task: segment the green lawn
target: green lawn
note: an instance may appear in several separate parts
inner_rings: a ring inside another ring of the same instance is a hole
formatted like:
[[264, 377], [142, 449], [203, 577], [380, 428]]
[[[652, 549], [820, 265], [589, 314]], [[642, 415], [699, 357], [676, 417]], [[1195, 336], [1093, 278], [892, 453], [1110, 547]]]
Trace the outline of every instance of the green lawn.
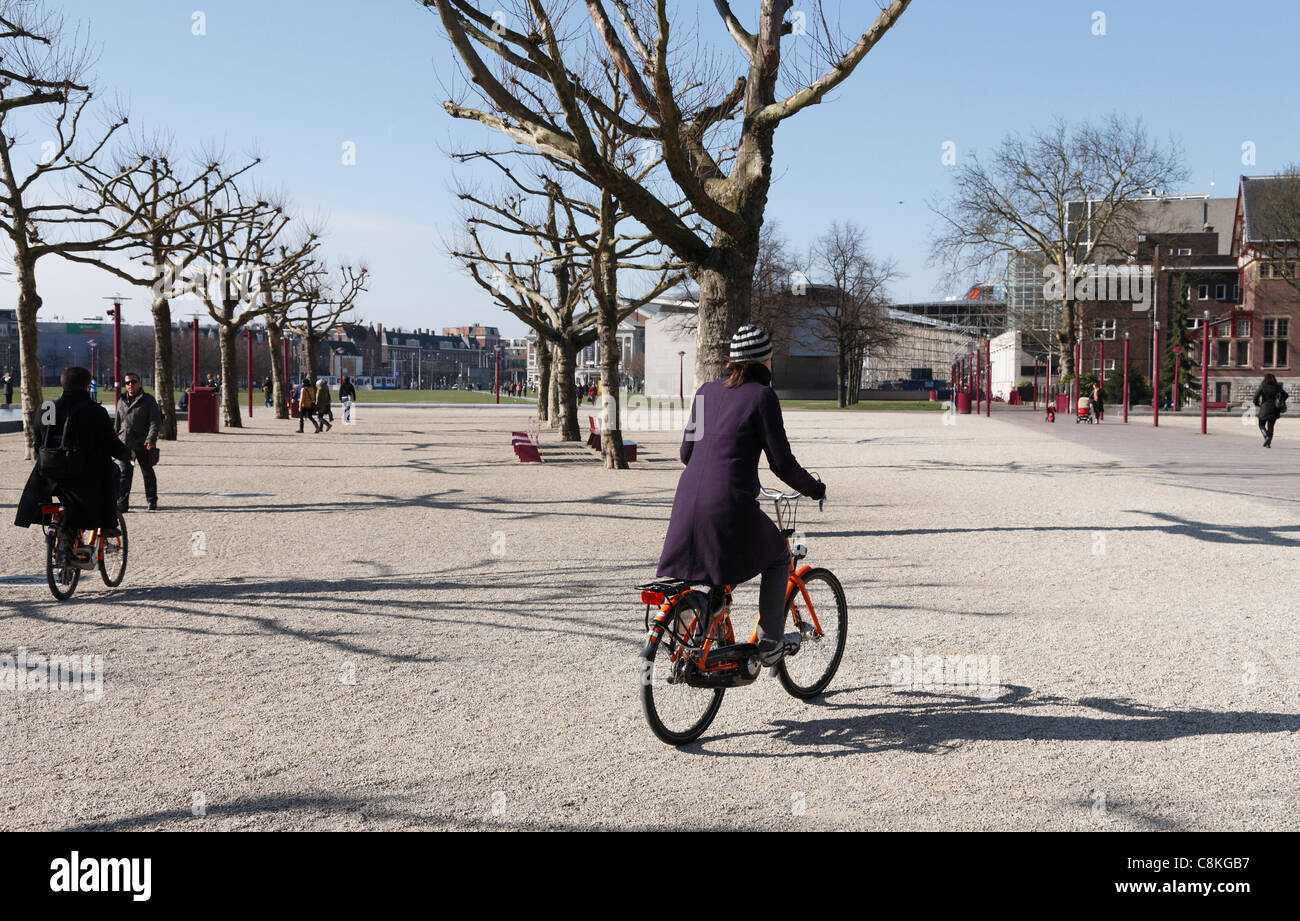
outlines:
[[[914, 400], [865, 400], [839, 411], [922, 411], [926, 412], [943, 411], [943, 401]], [[781, 400], [782, 409], [815, 410], [839, 410], [834, 400]]]

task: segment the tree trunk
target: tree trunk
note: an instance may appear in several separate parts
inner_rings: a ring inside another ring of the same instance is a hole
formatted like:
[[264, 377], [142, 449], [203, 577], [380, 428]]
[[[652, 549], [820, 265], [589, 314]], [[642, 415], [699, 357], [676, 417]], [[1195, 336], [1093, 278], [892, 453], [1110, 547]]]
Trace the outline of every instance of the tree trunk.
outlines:
[[35, 263], [20, 259], [15, 259], [19, 288], [17, 315], [19, 330], [19, 347], [21, 371], [22, 406], [26, 447], [25, 460], [35, 459], [35, 441], [37, 421], [42, 399], [42, 378], [38, 355], [37, 313], [42, 303], [36, 287]]
[[272, 382], [272, 399], [276, 419], [289, 419], [287, 372], [284, 362], [283, 347], [283, 336], [279, 323], [267, 322], [268, 344]]
[[558, 396], [561, 406], [560, 418], [561, 441], [581, 441], [578, 415], [575, 376], [578, 348], [571, 342], [566, 340], [558, 349]]
[[601, 449], [603, 465], [606, 469], [628, 469], [621, 436], [620, 388], [619, 373], [621, 355], [617, 338], [617, 301], [602, 297], [599, 307], [599, 337], [601, 356], [601, 373], [600, 377], [602, 396], [601, 435]]
[[724, 376], [730, 349], [730, 339], [737, 329], [747, 322], [753, 285], [753, 277], [757, 256], [756, 251], [747, 258], [737, 248], [725, 252], [714, 265], [703, 267], [698, 271], [699, 295], [694, 389]]
[[552, 383], [552, 353], [550, 344], [539, 337], [536, 346], [536, 352], [539, 369], [537, 409], [537, 417], [539, 424], [550, 420], [550, 395]]
[[561, 414], [560, 385], [561, 374], [560, 359], [560, 348], [553, 344], [548, 344], [548, 348], [552, 350], [551, 364], [552, 370], [547, 399], [549, 406], [549, 424], [552, 429], [558, 429], [561, 425]]
[[1062, 324], [1058, 334], [1058, 340], [1061, 348], [1064, 373], [1067, 378], [1076, 373], [1075, 362], [1074, 347], [1076, 343], [1076, 326], [1077, 322], [1076, 303], [1073, 299], [1063, 300], [1062, 319]]
[[154, 335], [154, 395], [159, 407], [162, 418], [161, 440], [174, 441], [177, 437], [177, 424], [174, 385], [174, 364], [172, 344], [172, 323], [169, 300], [161, 297], [154, 297], [152, 304]]
[[305, 358], [306, 366], [305, 375], [310, 378], [313, 383], [317, 380], [316, 347], [321, 340], [319, 335], [314, 336], [309, 332], [304, 338], [303, 342], [306, 352]]
[[240, 331], [239, 327], [223, 325], [220, 328], [220, 348], [222, 423], [227, 428], [242, 428], [242, 419], [239, 404], [237, 354], [237, 338]]

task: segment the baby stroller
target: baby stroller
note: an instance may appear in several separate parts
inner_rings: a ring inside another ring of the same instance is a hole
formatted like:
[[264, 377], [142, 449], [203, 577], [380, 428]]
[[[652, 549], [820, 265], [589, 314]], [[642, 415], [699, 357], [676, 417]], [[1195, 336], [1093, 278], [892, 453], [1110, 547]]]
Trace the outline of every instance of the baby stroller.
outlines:
[[1091, 424], [1095, 421], [1093, 415], [1090, 397], [1082, 396], [1077, 399], [1076, 416], [1076, 423], [1081, 422], [1085, 422]]

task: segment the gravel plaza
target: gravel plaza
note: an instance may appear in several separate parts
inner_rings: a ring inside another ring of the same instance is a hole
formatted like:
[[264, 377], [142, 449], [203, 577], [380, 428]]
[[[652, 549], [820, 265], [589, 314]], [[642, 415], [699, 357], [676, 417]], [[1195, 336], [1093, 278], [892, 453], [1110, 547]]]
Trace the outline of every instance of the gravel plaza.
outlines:
[[[632, 587], [653, 577], [678, 476], [678, 431], [634, 432], [640, 455], [630, 471], [605, 471], [592, 451], [542, 431], [542, 464], [518, 464], [509, 439], [531, 416], [525, 408], [360, 408], [358, 424], [302, 437], [258, 410], [248, 428], [165, 443], [159, 475], [162, 510], [129, 514], [130, 560], [123, 586], [110, 591], [90, 572], [69, 603], [49, 597], [39, 531], [0, 528], [0, 656], [102, 656], [102, 695], [58, 687], [0, 689], [5, 752], [0, 771], [0, 829], [13, 829], [786, 828], [831, 829], [1296, 830], [1300, 652], [1291, 615], [1300, 585], [1300, 435], [1284, 416], [1271, 452], [1237, 418], [1211, 418], [1209, 437], [1189, 417], [1084, 426], [998, 405], [991, 419], [930, 413], [787, 412], [786, 423], [798, 460], [829, 484], [827, 508], [799, 507], [812, 563], [833, 569], [849, 594], [849, 649], [827, 694], [805, 705], [769, 677], [726, 694], [719, 716], [699, 742], [676, 750], [652, 737], [639, 710], [637, 652], [644, 637], [644, 609]], [[0, 437], [0, 494], [12, 509], [29, 470], [19, 434]], [[930, 665], [973, 656], [996, 687], [961, 685]], [[737, 625], [751, 622], [758, 590], [751, 584], [736, 592]]]

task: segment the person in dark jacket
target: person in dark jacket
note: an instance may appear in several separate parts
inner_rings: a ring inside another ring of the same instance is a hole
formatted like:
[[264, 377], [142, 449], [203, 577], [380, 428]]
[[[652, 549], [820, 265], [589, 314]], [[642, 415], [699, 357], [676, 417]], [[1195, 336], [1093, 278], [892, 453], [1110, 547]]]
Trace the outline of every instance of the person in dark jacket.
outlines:
[[1092, 388], [1090, 399], [1091, 409], [1094, 415], [1094, 422], [1101, 423], [1104, 419], [1104, 401], [1103, 392], [1100, 384], [1094, 384]]
[[344, 423], [351, 423], [351, 407], [356, 398], [356, 394], [355, 387], [351, 381], [349, 376], [345, 375], [341, 378], [338, 395], [343, 407], [343, 419]]
[[12, 402], [14, 387], [13, 380], [11, 374], [7, 372], [3, 375], [4, 395], [4, 406], [7, 410]]
[[1258, 407], [1258, 426], [1264, 438], [1263, 447], [1271, 448], [1276, 422], [1282, 411], [1278, 404], [1278, 395], [1282, 395], [1282, 404], [1285, 405], [1285, 391], [1272, 373], [1266, 373], [1261, 384], [1256, 391], [1253, 398], [1253, 405]]
[[[160, 410], [154, 397], [143, 391], [140, 376], [135, 373], [127, 373], [123, 380], [125, 388], [115, 408], [114, 426], [117, 437], [134, 453], [144, 481], [146, 499], [150, 510], [158, 510], [158, 492], [152, 452], [156, 447], [162, 423]], [[128, 463], [119, 462], [120, 481], [118, 499], [118, 511], [128, 512], [133, 479], [133, 467]]]
[[42, 523], [41, 507], [51, 502], [53, 495], [57, 495], [64, 507], [66, 523], [72, 528], [87, 530], [99, 528], [108, 536], [118, 536], [116, 504], [118, 471], [110, 459], [129, 461], [132, 456], [130, 449], [117, 438], [107, 411], [89, 398], [90, 372], [85, 368], [71, 367], [62, 374], [63, 395], [53, 402], [54, 416], [52, 424], [41, 425], [36, 434], [36, 446], [38, 450], [63, 435], [64, 424], [68, 426], [67, 445], [76, 447], [88, 457], [88, 469], [84, 475], [63, 482], [46, 479], [35, 466], [20, 497], [14, 524], [20, 528]]
[[779, 400], [771, 385], [772, 340], [757, 326], [742, 327], [732, 339], [727, 379], [706, 383], [696, 393], [679, 456], [686, 467], [679, 481], [657, 575], [717, 586], [736, 586], [761, 573], [759, 639], [760, 655], [766, 665], [776, 663], [785, 653], [785, 595], [790, 559], [785, 538], [759, 506], [758, 464], [760, 453], [766, 454], [771, 471], [798, 493], [821, 500], [827, 488], [797, 463], [786, 436]]
[[265, 379], [262, 388], [264, 394], [265, 404], [266, 408], [271, 408], [273, 399], [273, 385], [272, 378], [268, 376]]

